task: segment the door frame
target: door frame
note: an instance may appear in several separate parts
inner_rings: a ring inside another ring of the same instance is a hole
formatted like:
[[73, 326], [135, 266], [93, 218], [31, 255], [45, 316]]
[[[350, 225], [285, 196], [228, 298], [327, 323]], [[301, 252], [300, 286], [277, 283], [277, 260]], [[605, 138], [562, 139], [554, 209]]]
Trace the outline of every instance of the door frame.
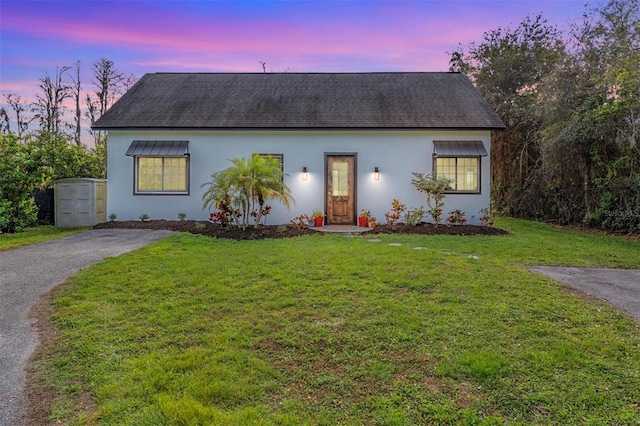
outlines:
[[332, 224], [328, 222], [328, 199], [329, 169], [329, 157], [340, 156], [344, 156], [353, 157], [353, 174], [354, 178], [353, 187], [353, 219], [352, 224], [357, 226], [357, 203], [358, 199], [357, 195], [358, 191], [358, 163], [357, 152], [324, 152], [324, 205], [325, 219], [327, 224]]

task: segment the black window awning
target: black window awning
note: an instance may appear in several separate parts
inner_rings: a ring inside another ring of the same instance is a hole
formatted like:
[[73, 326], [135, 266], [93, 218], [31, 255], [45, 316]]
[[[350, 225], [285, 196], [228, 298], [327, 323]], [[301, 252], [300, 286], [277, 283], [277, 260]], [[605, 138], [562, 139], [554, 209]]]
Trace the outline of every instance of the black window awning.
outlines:
[[189, 155], [189, 141], [142, 141], [138, 140], [132, 142], [125, 155], [130, 156], [151, 156], [174, 157], [180, 157]]
[[434, 141], [434, 155], [440, 156], [463, 157], [468, 157], [487, 156], [488, 154], [482, 142], [480, 141]]

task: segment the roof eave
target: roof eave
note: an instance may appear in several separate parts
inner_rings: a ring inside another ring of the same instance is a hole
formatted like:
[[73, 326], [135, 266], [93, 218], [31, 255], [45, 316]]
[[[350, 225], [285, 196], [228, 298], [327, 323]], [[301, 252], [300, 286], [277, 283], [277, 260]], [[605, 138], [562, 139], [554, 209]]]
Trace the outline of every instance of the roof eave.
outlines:
[[335, 126], [331, 127], [327, 126], [323, 127], [185, 127], [164, 127], [118, 126], [92, 126], [91, 129], [104, 131], [115, 130], [137, 130], [144, 131], [153, 130], [206, 131], [253, 131], [276, 130], [280, 131], [287, 130], [294, 130], [298, 131], [303, 130], [388, 130], [386, 131], [395, 130], [475, 130], [496, 131], [505, 130], [506, 126], [497, 126], [443, 127], [356, 127], [352, 126], [348, 127], [343, 127]]

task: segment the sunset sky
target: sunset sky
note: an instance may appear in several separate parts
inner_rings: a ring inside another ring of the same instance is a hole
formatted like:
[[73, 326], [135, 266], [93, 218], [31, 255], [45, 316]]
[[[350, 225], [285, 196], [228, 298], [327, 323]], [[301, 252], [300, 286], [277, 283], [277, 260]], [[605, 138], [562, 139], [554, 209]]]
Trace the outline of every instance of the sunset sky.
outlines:
[[[0, 0], [0, 94], [15, 93], [31, 99], [38, 90], [38, 79], [46, 73], [53, 76], [57, 67], [82, 62], [84, 87], [90, 89], [91, 64], [102, 56], [114, 61], [118, 70], [140, 76], [148, 72], [170, 71], [183, 72], [262, 72], [262, 61], [269, 72], [448, 71], [449, 54], [459, 45], [481, 40], [484, 32], [499, 27], [515, 27], [528, 15], [542, 14], [549, 22], [563, 28], [580, 18], [585, 9], [585, 0], [495, 1], [491, 0], [353, 1], [191, 1], [100, 0], [71, 1]], [[5, 104], [4, 96], [0, 96], [0, 104]]]

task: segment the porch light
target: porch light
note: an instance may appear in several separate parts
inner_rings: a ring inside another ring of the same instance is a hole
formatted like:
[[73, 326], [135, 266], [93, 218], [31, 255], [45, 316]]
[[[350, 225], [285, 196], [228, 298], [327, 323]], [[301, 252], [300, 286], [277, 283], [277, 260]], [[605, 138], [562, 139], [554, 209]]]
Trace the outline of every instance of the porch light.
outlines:
[[376, 166], [374, 168], [374, 180], [380, 180], [380, 173], [379, 168], [380, 167]]
[[308, 171], [306, 166], [304, 166], [302, 170], [302, 180], [306, 181], [308, 177]]

